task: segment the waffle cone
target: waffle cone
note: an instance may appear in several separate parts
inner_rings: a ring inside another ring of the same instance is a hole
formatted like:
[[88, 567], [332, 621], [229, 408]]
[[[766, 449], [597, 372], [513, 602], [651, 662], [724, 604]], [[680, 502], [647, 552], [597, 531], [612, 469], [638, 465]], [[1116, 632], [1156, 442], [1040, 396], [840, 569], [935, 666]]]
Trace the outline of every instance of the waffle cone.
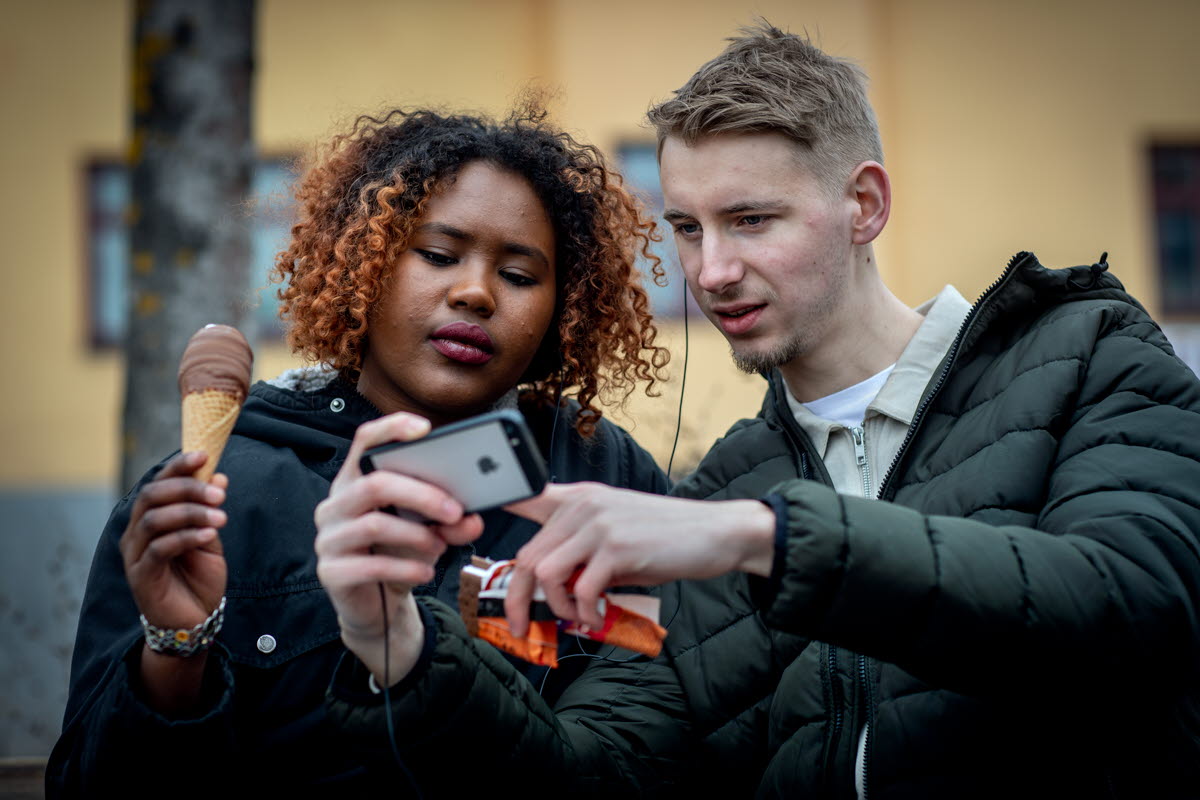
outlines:
[[236, 421], [243, 400], [239, 395], [215, 389], [209, 389], [184, 395], [182, 407], [182, 448], [183, 452], [204, 451], [209, 456], [202, 468], [195, 473], [195, 477], [207, 482], [216, 470], [221, 454]]

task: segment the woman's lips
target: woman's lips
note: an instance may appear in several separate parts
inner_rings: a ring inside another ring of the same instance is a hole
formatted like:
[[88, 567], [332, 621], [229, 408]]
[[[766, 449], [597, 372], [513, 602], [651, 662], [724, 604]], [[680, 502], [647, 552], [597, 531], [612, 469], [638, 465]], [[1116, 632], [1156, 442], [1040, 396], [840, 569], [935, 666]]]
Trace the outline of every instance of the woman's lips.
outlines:
[[476, 365], [487, 363], [493, 356], [494, 345], [487, 333], [477, 325], [461, 322], [457, 322], [441, 327], [430, 336], [431, 345], [445, 357], [461, 363]]

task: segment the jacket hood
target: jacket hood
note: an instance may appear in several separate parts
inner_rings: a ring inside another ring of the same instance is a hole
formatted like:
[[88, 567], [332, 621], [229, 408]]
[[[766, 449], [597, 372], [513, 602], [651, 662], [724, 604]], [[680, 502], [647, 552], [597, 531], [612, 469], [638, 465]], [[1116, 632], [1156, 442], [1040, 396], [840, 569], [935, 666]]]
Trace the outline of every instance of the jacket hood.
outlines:
[[327, 368], [308, 367], [288, 371], [269, 381], [259, 381], [252, 388], [234, 429], [234, 434], [269, 444], [276, 447], [295, 449], [307, 461], [328, 461], [339, 457], [339, 452], [347, 450], [358, 426], [364, 422], [381, 416], [381, 412], [359, 394], [354, 386]]

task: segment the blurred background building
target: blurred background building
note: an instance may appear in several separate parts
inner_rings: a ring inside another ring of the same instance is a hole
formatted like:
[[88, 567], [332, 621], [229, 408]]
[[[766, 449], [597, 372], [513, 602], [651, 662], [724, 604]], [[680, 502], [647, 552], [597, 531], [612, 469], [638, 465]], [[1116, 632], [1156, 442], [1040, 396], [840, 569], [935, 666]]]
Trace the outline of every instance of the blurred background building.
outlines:
[[[271, 323], [275, 300], [265, 276], [287, 226], [287, 185], [293, 160], [350, 117], [399, 105], [501, 113], [531, 83], [554, 90], [553, 117], [615, 158], [652, 205], [658, 201], [653, 139], [642, 115], [723, 47], [723, 39], [758, 15], [794, 32], [807, 31], [825, 50], [857, 60], [869, 73], [894, 191], [894, 211], [876, 250], [886, 280], [908, 304], [920, 303], [951, 282], [972, 299], [994, 279], [1014, 252], [1032, 249], [1049, 266], [1092, 263], [1106, 250], [1113, 270], [1161, 321], [1186, 362], [1200, 362], [1200, 55], [1200, 5], [1191, 0], [977, 0], [691, 0], [687, 2], [551, 0], [341, 0], [259, 0], [253, 124], [259, 155], [254, 199], [237, 209], [254, 228], [259, 311], [263, 335], [256, 345], [255, 378], [270, 377], [295, 364]], [[127, 247], [126, 204], [133, 6], [129, 0], [4, 0], [0, 5], [0, 171], [6, 188], [0, 195], [0, 336], [9, 366], [0, 407], [0, 598], [0, 758], [47, 755], [59, 731], [76, 620], [94, 543], [122, 487], [118, 487]], [[659, 398], [634, 397], [618, 417], [666, 467], [680, 420], [674, 475], [682, 475], [735, 418], [756, 413], [763, 383], [732, 370], [722, 338], [699, 316], [691, 313], [686, 394], [678, 417], [684, 354], [682, 281], [654, 294], [665, 341], [673, 349], [672, 381]]]

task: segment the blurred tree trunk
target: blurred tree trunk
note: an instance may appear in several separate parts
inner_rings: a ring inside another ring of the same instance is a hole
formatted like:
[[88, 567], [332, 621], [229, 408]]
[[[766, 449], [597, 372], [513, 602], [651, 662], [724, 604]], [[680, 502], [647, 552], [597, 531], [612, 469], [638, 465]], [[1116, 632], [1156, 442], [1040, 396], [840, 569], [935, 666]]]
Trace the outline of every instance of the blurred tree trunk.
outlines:
[[180, 446], [180, 404], [176, 376], [179, 359], [191, 334], [211, 321], [237, 326], [254, 342], [247, 294], [250, 288], [250, 216], [246, 205], [254, 159], [251, 126], [254, 20], [254, 0], [140, 0], [136, 1], [133, 60], [133, 126], [129, 157], [132, 181], [130, 278], [131, 302], [125, 352], [127, 365], [123, 419], [121, 494], [128, 490], [144, 471]]

